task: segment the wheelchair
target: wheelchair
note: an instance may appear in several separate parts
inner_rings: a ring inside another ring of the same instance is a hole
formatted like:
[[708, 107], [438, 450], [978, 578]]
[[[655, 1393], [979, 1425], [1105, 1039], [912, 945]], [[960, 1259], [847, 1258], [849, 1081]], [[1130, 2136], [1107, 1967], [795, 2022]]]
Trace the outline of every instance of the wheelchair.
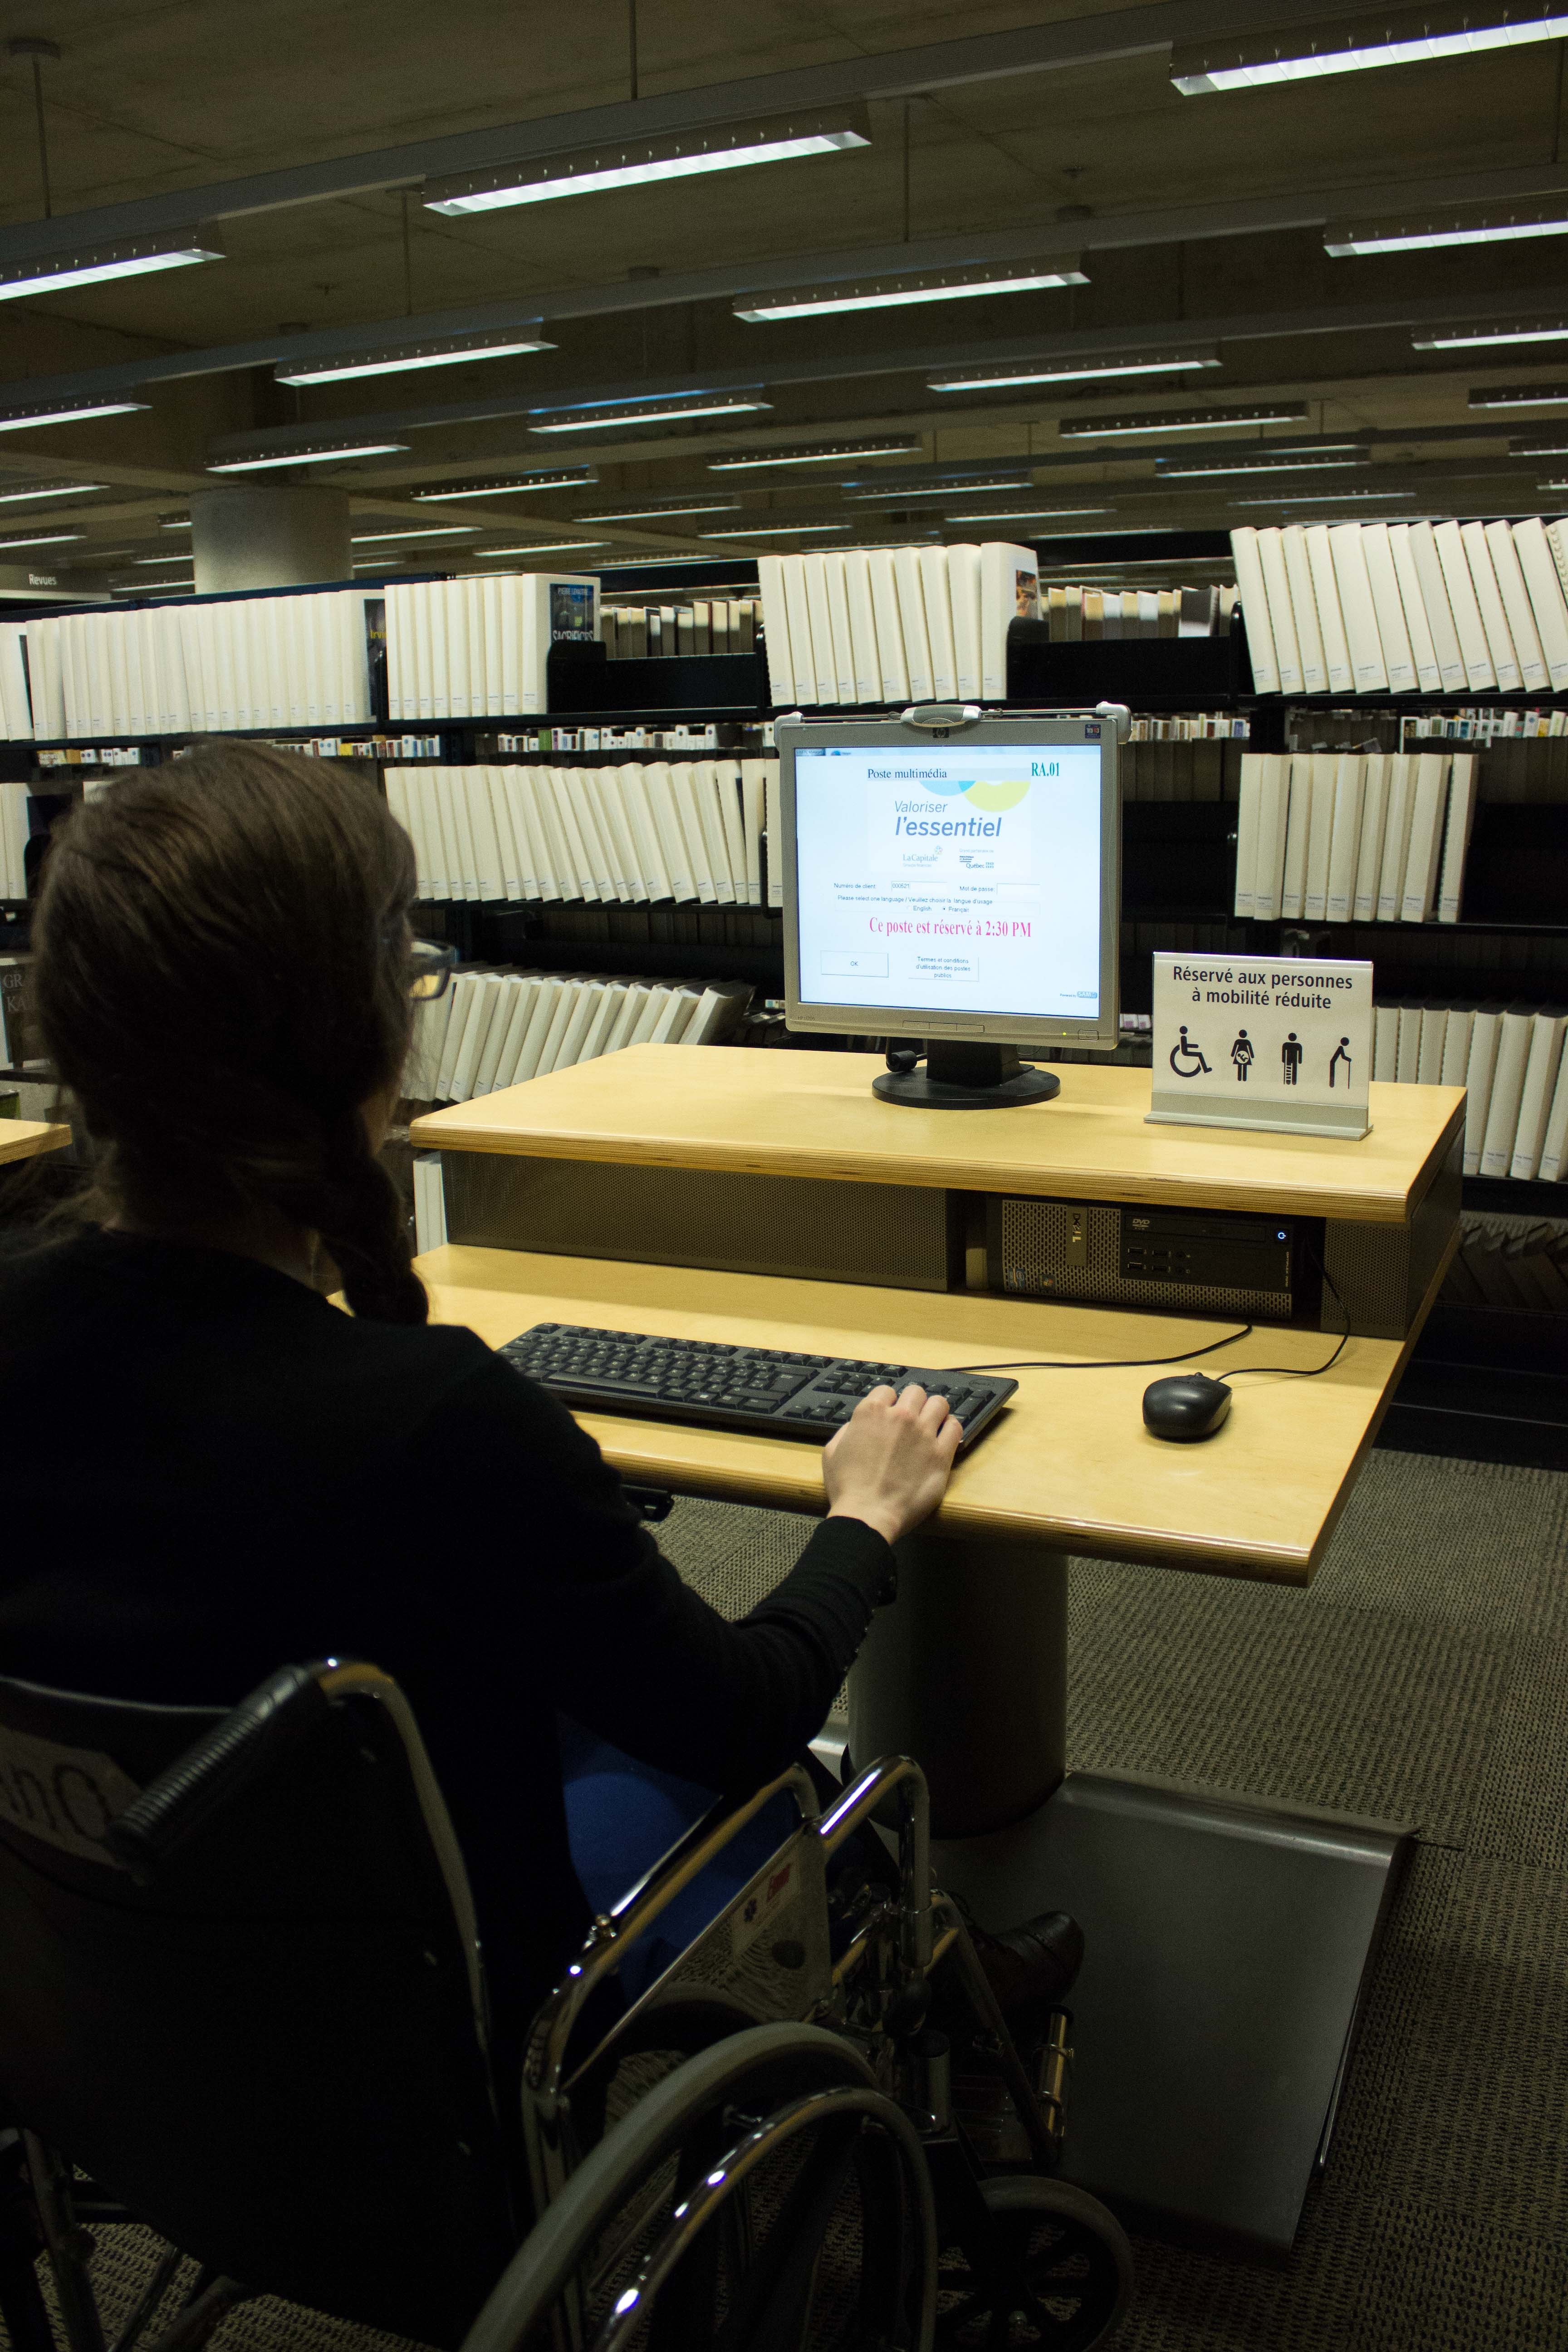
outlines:
[[[847, 2352], [1033, 2345], [1076, 2352], [1112, 2338], [1132, 2294], [1131, 2250], [1116, 2219], [1090, 2195], [1054, 2177], [1065, 2134], [1070, 2014], [1051, 2011], [1026, 2061], [995, 2000], [958, 1906], [931, 1886], [927, 1785], [916, 1763], [898, 1757], [869, 1766], [823, 1814], [809, 1774], [795, 1767], [734, 1810], [718, 1806], [605, 1916], [532, 2026], [523, 2069], [523, 2118], [536, 2224], [466, 2338], [464, 2352], [514, 2352], [546, 2342], [561, 2352]], [[777, 1796], [788, 1791], [799, 1824], [688, 1948], [602, 2033], [592, 2031], [596, 1997], [663, 1912]], [[829, 1866], [881, 1827], [896, 1841], [896, 1873]]]
[[[70, 2352], [195, 2352], [243, 2302], [265, 2294], [433, 2346], [506, 2352], [865, 2352], [1034, 2343], [1068, 2352], [1109, 2339], [1131, 2294], [1127, 2241], [1093, 2199], [1052, 2177], [1064, 2123], [1068, 2020], [1055, 2014], [1026, 2057], [999, 2011], [958, 1908], [931, 1888], [925, 1781], [899, 1758], [869, 1768], [823, 1812], [804, 1768], [699, 1822], [595, 1927], [527, 2035], [521, 2100], [499, 2071], [471, 1895], [451, 1822], [405, 1694], [374, 1665], [331, 1660], [282, 1669], [233, 1708], [122, 1702], [0, 1680], [0, 2319], [16, 2352], [55, 2352], [36, 2258], [45, 2254]], [[715, 1918], [618, 2011], [611, 1982], [670, 1904], [781, 1796], [799, 1821]], [[93, 2232], [133, 2221], [166, 2242], [133, 2308], [108, 2327], [93, 2286]]]

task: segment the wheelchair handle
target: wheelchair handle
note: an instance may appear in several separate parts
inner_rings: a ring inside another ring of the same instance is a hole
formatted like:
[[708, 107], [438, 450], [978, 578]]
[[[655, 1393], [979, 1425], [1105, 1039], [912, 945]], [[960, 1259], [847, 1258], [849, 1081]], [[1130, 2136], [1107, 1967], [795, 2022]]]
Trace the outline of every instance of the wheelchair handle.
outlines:
[[900, 1957], [906, 1967], [923, 1975], [929, 1971], [932, 1957], [929, 1790], [922, 1769], [910, 1757], [890, 1757], [867, 1768], [821, 1821], [817, 1831], [828, 1856], [891, 1794], [899, 1795], [900, 1810], [899, 1854], [901, 1889], [900, 1918]]

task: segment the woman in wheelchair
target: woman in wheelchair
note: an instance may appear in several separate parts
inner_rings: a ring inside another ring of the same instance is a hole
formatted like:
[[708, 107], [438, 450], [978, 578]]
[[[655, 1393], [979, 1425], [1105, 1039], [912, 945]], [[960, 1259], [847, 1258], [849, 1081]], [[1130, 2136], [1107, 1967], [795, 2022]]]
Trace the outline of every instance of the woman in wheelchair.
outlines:
[[[469, 1867], [501, 2037], [513, 2043], [591, 1921], [720, 1792], [754, 1790], [806, 1748], [894, 1576], [892, 1546], [939, 1504], [960, 1435], [942, 1398], [876, 1391], [824, 1450], [828, 1510], [784, 1581], [741, 1622], [728, 1622], [679, 1580], [597, 1448], [562, 1405], [462, 1328], [431, 1327], [396, 1192], [378, 1157], [399, 1096], [415, 990], [432, 977], [411, 936], [415, 856], [376, 791], [350, 772], [255, 744], [230, 744], [120, 780], [58, 829], [37, 914], [36, 1002], [47, 1048], [95, 1142], [95, 1184], [77, 1229], [14, 1255], [0, 1278], [0, 1425], [27, 1477], [14, 1487], [0, 1580], [0, 1654], [8, 1675], [109, 1696], [197, 1705], [237, 1701], [283, 1662], [342, 1654], [375, 1660], [411, 1698]], [[1058, 1996], [1073, 1972], [1076, 1929], [1060, 1918], [1038, 1922], [982, 1950], [1003, 2004]], [[352, 1313], [331, 1306], [316, 1279], [327, 1253]]]

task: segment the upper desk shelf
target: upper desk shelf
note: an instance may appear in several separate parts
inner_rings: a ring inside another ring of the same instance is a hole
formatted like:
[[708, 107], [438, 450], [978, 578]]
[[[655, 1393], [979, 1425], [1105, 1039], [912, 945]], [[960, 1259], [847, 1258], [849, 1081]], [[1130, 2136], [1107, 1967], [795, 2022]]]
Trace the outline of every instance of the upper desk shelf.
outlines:
[[958, 1114], [889, 1105], [873, 1097], [870, 1081], [885, 1066], [879, 1055], [643, 1045], [420, 1118], [410, 1129], [416, 1148], [1089, 1200], [1125, 1201], [1405, 1224], [1444, 1163], [1462, 1116], [1462, 1089], [1373, 1084], [1371, 1133], [1360, 1141], [1147, 1124], [1152, 1079], [1148, 1070], [1074, 1064], [1060, 1067], [1061, 1095], [1040, 1106]]

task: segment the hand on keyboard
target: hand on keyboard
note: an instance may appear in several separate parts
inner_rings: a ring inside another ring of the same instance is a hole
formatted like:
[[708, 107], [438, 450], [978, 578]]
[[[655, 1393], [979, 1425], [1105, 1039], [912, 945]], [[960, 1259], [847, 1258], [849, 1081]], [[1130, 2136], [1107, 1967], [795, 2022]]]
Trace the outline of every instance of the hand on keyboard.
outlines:
[[823, 1463], [830, 1516], [854, 1517], [874, 1527], [892, 1544], [921, 1523], [940, 1504], [963, 1434], [962, 1425], [951, 1413], [946, 1397], [910, 1384], [897, 1397], [891, 1386], [879, 1386], [864, 1397], [825, 1449]]

